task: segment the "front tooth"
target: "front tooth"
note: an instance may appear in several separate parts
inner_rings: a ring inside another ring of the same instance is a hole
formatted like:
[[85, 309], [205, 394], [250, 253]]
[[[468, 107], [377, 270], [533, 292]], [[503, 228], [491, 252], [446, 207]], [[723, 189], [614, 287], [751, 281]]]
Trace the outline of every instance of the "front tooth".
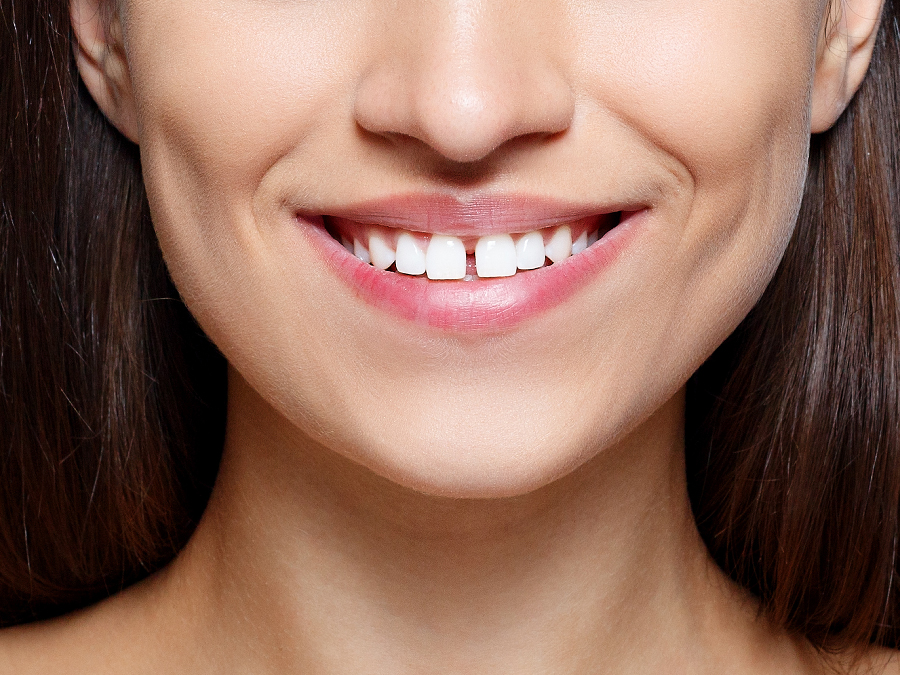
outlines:
[[385, 270], [395, 262], [396, 256], [395, 252], [380, 234], [374, 232], [369, 235], [369, 251], [372, 263], [377, 269]]
[[341, 245], [351, 253], [354, 253], [354, 247], [353, 242], [348, 239], [347, 237], [342, 235], [341, 238]]
[[555, 263], [559, 262], [569, 257], [572, 253], [572, 243], [571, 230], [569, 226], [565, 225], [557, 228], [545, 248], [546, 257]]
[[354, 239], [353, 246], [353, 251], [355, 256], [368, 265], [371, 261], [370, 255], [368, 250], [358, 239]]
[[594, 229], [588, 236], [587, 241], [587, 245], [590, 246], [597, 242], [599, 238], [599, 231]]
[[436, 234], [431, 237], [425, 258], [425, 266], [428, 278], [438, 280], [463, 279], [466, 274], [466, 254], [465, 247], [460, 238], [452, 236]]
[[397, 241], [396, 258], [396, 268], [398, 272], [410, 275], [420, 275], [426, 272], [426, 257], [425, 252], [415, 237], [405, 232], [400, 234]]
[[583, 251], [588, 247], [587, 238], [587, 231], [581, 233], [577, 239], [573, 242], [572, 247], [572, 256]]
[[532, 231], [522, 236], [516, 244], [517, 264], [518, 269], [525, 270], [529, 270], [536, 269], [543, 266], [546, 258], [545, 248], [542, 234], [536, 231]]
[[506, 277], [514, 275], [517, 269], [517, 259], [516, 246], [509, 234], [483, 236], [477, 241], [475, 249], [475, 256], [477, 275], [482, 278], [493, 277]]

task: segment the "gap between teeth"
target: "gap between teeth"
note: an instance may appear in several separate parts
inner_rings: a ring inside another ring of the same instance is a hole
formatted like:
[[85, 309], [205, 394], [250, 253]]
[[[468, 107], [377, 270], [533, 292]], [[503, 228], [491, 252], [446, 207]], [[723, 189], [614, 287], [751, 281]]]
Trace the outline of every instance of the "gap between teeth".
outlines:
[[[467, 271], [467, 256], [464, 242], [456, 236], [433, 234], [426, 242], [424, 237], [401, 231], [394, 246], [380, 231], [371, 230], [367, 242], [342, 236], [341, 241], [345, 248], [362, 261], [379, 269], [386, 270], [393, 265], [398, 273], [416, 276], [424, 274], [431, 280], [459, 280], [472, 278]], [[517, 271], [538, 269], [548, 263], [557, 263], [581, 252], [598, 240], [599, 231], [583, 232], [573, 241], [571, 228], [566, 224], [553, 229], [546, 241], [543, 231], [534, 231], [523, 234], [516, 241], [511, 234], [493, 234], [478, 238], [474, 253], [476, 270], [478, 278], [492, 278], [513, 276]]]

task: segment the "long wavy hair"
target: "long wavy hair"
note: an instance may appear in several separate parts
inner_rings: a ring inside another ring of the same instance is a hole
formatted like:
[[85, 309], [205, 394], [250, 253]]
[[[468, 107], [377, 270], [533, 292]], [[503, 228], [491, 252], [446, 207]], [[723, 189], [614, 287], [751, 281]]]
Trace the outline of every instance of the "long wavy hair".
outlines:
[[[0, 626], [45, 618], [94, 602], [155, 571], [174, 557], [190, 535], [206, 503], [218, 465], [224, 430], [226, 387], [224, 361], [190, 317], [169, 280], [152, 227], [142, 179], [139, 152], [107, 122], [81, 84], [74, 65], [67, 0], [2, 0], [0, 7], [0, 301]], [[887, 0], [870, 71], [849, 108], [830, 131], [812, 138], [808, 182], [797, 227], [778, 272], [755, 309], [688, 384], [688, 483], [698, 525], [712, 555], [727, 574], [760, 598], [762, 608], [776, 623], [827, 650], [869, 643], [900, 647], [900, 581], [897, 577], [900, 522], [900, 44], [896, 0]]]

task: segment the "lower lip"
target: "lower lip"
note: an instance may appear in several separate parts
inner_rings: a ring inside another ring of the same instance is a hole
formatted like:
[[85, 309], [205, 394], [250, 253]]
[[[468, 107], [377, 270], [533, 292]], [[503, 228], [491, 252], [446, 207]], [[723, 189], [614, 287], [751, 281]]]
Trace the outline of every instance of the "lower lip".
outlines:
[[448, 331], [471, 332], [502, 331], [564, 303], [581, 288], [609, 268], [634, 236], [644, 212], [623, 213], [620, 223], [589, 248], [560, 262], [535, 270], [518, 273], [510, 277], [467, 281], [436, 281], [380, 270], [363, 262], [350, 253], [325, 230], [322, 221], [297, 217], [312, 246], [319, 251], [327, 265], [360, 299], [377, 308], [409, 321]]

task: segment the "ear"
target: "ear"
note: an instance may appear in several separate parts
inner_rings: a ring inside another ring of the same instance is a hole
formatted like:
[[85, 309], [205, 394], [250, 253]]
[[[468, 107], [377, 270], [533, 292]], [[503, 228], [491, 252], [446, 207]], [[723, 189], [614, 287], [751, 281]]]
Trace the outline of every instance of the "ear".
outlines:
[[847, 106], [862, 82], [869, 66], [879, 26], [883, 0], [828, 0], [828, 7], [819, 39], [815, 76], [812, 96], [811, 133], [820, 133], [831, 127]]
[[115, 0], [70, 0], [70, 17], [76, 41], [74, 46], [76, 62], [81, 78], [102, 112], [119, 131], [133, 142], [138, 143], [138, 129], [136, 109], [132, 92], [131, 80], [125, 53], [120, 19]]

